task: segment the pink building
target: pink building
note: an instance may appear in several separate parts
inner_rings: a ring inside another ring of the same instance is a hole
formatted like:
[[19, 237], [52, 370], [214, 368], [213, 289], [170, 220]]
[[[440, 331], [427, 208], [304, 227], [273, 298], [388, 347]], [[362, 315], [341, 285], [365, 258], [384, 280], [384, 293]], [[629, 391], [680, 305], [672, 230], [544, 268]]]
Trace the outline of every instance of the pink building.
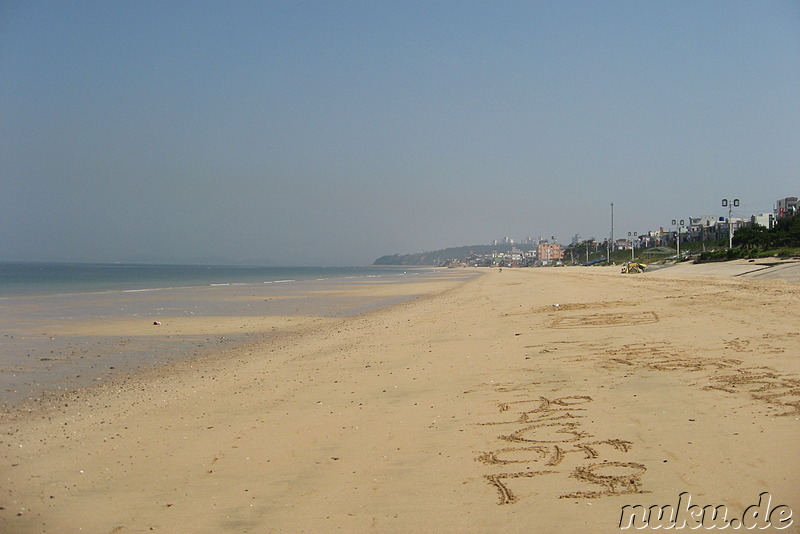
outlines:
[[537, 254], [540, 261], [556, 260], [563, 259], [564, 255], [563, 250], [560, 244], [540, 243], [538, 246]]

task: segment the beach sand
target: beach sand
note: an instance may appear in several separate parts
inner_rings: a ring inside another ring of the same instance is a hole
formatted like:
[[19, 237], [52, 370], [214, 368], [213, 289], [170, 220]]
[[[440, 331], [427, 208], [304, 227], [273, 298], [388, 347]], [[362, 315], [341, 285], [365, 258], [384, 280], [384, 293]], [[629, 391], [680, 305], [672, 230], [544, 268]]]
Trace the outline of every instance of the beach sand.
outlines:
[[[457, 278], [430, 281], [424, 296], [356, 317], [310, 319], [278, 336], [212, 356], [180, 362], [24, 412], [6, 413], [0, 427], [0, 532], [214, 532], [617, 532], [624, 505], [677, 505], [680, 493], [688, 492], [694, 505], [726, 505], [730, 520], [769, 491], [772, 508], [783, 504], [800, 514], [800, 358], [800, 319], [795, 313], [800, 287], [780, 280], [749, 280], [726, 273], [705, 272], [696, 277], [689, 266], [635, 275], [620, 275], [618, 268], [494, 269], [465, 282]], [[396, 289], [372, 282], [359, 290], [391, 294]], [[783, 532], [797, 532], [800, 517]], [[189, 334], [199, 325], [186, 322]], [[268, 326], [286, 326], [272, 318]]]

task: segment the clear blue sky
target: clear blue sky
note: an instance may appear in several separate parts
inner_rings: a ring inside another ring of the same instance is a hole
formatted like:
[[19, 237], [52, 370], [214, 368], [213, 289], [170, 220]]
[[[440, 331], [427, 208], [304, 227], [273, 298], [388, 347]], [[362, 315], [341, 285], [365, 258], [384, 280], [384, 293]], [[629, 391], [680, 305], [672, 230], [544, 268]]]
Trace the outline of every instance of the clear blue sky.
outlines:
[[800, 1], [527, 1], [523, 2], [417, 1], [74, 1], [0, 1], [0, 260], [114, 261], [140, 254], [172, 259], [213, 256], [287, 264], [346, 265], [371, 263], [377, 256], [483, 243], [502, 237], [554, 236], [567, 244], [572, 234], [603, 239], [610, 233], [610, 203], [614, 203], [616, 236], [668, 226], [672, 218], [723, 214], [721, 198], [741, 198], [740, 217], [771, 210], [777, 198], [800, 195]]

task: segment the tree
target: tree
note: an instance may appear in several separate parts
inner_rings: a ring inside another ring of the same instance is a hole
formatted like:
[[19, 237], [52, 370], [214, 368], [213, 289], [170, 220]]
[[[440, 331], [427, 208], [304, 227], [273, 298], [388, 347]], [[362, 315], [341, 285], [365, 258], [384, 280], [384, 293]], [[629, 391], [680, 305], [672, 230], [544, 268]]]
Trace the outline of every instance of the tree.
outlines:
[[770, 229], [757, 224], [741, 228], [736, 231], [733, 238], [733, 242], [734, 246], [746, 249], [752, 249], [756, 248], [767, 249], [787, 247], [800, 247], [800, 216], [793, 216], [779, 219], [774, 228]]
[[770, 240], [769, 230], [765, 227], [755, 223], [750, 226], [739, 228], [735, 233], [733, 239], [733, 246], [749, 249], [767, 247]]
[[770, 232], [770, 248], [791, 247], [795, 247], [800, 246], [800, 216], [794, 216], [790, 217], [785, 217], [778, 220], [774, 228]]

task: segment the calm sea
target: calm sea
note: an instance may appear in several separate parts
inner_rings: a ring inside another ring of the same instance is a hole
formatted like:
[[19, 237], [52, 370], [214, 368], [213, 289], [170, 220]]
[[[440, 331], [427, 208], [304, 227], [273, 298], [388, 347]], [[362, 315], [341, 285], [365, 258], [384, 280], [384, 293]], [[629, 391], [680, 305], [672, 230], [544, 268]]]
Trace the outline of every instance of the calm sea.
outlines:
[[168, 265], [99, 264], [66, 263], [0, 263], [0, 297], [55, 295], [59, 294], [114, 291], [154, 290], [181, 287], [261, 283], [343, 278], [374, 277], [403, 274], [406, 269], [389, 267], [263, 267]]

